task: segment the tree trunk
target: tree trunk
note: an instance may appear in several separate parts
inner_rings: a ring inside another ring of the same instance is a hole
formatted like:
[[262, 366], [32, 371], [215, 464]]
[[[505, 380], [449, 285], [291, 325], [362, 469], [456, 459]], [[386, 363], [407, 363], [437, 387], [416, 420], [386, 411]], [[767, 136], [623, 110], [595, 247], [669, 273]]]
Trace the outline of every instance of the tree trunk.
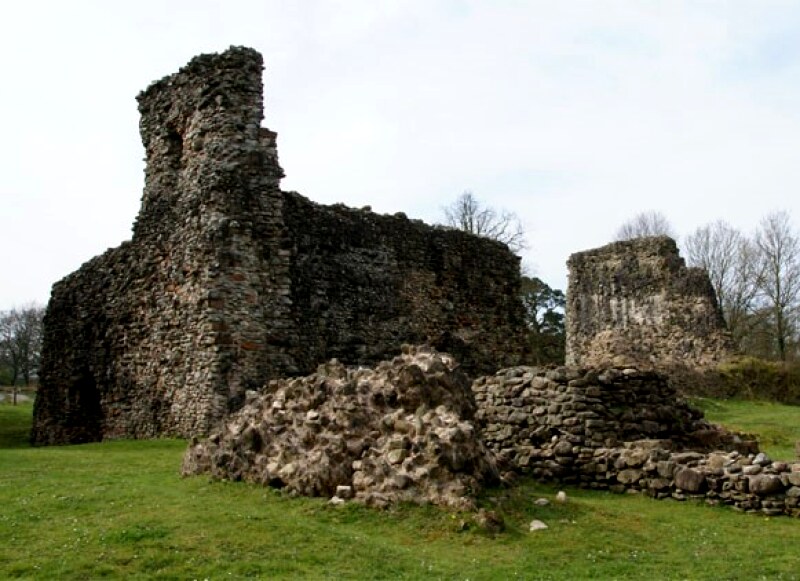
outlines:
[[12, 402], [15, 407], [17, 404], [17, 389], [18, 369], [15, 363], [13, 367], [12, 384]]

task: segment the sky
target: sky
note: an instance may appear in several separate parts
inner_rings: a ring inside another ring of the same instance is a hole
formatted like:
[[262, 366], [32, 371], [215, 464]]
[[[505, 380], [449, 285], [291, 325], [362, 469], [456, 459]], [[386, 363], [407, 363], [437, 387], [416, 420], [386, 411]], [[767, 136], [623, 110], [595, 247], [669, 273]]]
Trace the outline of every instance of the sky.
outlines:
[[800, 222], [800, 3], [776, 1], [448, 0], [302, 0], [3, 1], [0, 22], [0, 266], [0, 310], [49, 299], [51, 285], [94, 256], [129, 239], [141, 199], [144, 166], [135, 96], [153, 81], [178, 70], [195, 55], [243, 45], [258, 49], [265, 58], [265, 126], [278, 132], [278, 153], [286, 174], [282, 189], [297, 191], [318, 203], [366, 206], [380, 213], [402, 212], [430, 223], [443, 220], [443, 208], [468, 189], [486, 205], [515, 212], [527, 228], [530, 247], [522, 256], [526, 268], [555, 288], [566, 288], [566, 260], [571, 253], [607, 244], [622, 223], [643, 210], [663, 212], [680, 236], [719, 218], [749, 234], [767, 212], [787, 209]]

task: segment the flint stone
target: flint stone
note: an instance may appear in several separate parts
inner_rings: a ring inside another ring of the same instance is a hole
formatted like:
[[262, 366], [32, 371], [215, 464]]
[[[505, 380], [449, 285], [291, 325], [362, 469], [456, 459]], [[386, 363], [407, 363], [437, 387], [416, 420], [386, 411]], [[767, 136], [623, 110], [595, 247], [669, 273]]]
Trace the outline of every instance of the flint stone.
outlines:
[[766, 466], [772, 463], [772, 461], [766, 453], [760, 451], [753, 460], [753, 464], [756, 464], [760, 466]]
[[529, 526], [529, 532], [533, 532], [541, 530], [545, 530], [549, 528], [546, 524], [539, 520], [532, 520]]

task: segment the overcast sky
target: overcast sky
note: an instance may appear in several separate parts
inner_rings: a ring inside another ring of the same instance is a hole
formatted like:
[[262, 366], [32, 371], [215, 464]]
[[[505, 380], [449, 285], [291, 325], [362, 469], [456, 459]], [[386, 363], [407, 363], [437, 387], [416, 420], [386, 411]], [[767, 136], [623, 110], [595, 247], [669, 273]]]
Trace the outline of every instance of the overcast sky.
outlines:
[[516, 212], [527, 225], [531, 247], [522, 258], [548, 284], [564, 289], [568, 254], [607, 243], [621, 223], [642, 210], [662, 211], [681, 235], [720, 217], [749, 232], [766, 212], [785, 208], [800, 220], [800, 2], [753, 1], [403, 1], [235, 1], [44, 1], [4, 2], [0, 24], [0, 266], [0, 309], [48, 298], [51, 285], [92, 257], [129, 238], [143, 188], [143, 158], [135, 96], [154, 80], [173, 73], [195, 55], [244, 44], [265, 55], [265, 126], [278, 132], [279, 157], [287, 175], [282, 185], [321, 203], [341, 203], [433, 221], [442, 219], [442, 208], [467, 189], [490, 205]]

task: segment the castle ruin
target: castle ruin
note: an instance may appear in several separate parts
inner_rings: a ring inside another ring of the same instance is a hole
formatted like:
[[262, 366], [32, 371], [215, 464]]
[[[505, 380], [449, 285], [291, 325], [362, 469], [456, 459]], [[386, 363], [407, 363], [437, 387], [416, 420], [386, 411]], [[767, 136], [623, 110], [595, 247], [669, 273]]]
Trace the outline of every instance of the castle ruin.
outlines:
[[[153, 84], [138, 97], [147, 166], [142, 206], [130, 241], [95, 258], [54, 286], [48, 307], [32, 439], [35, 444], [77, 443], [107, 438], [212, 435], [204, 441], [193, 438], [184, 458], [183, 473], [253, 481], [303, 494], [336, 494], [380, 507], [397, 501], [428, 502], [470, 509], [481, 485], [514, 472], [620, 492], [644, 492], [658, 498], [696, 498], [768, 515], [800, 514], [800, 467], [756, 453], [755, 443], [712, 425], [682, 400], [663, 374], [638, 367], [708, 366], [728, 356], [731, 345], [706, 273], [685, 267], [671, 238], [649, 238], [621, 242], [571, 256], [567, 311], [567, 362], [572, 366], [548, 369], [519, 366], [524, 349], [524, 312], [519, 297], [519, 260], [505, 245], [458, 231], [430, 227], [401, 215], [384, 216], [340, 206], [321, 207], [293, 192], [282, 192], [275, 134], [262, 126], [262, 58], [252, 49], [233, 48], [221, 54], [198, 56], [179, 72]], [[400, 345], [428, 341], [463, 362], [429, 348]], [[483, 375], [470, 384], [463, 370]]]
[[733, 347], [707, 273], [700, 268], [687, 268], [679, 254], [675, 241], [668, 237], [647, 237], [612, 243], [600, 248], [574, 254], [568, 259], [569, 275], [566, 315], [566, 365], [594, 366], [607, 364], [666, 370], [677, 367], [690, 368], [707, 368], [727, 358], [733, 353]]
[[524, 316], [519, 297], [519, 259], [502, 244], [458, 231], [431, 227], [400, 214], [389, 216], [337, 206], [320, 206], [293, 192], [281, 191], [275, 132], [263, 128], [262, 55], [249, 48], [232, 48], [224, 53], [198, 56], [177, 73], [156, 82], [138, 96], [141, 135], [146, 152], [145, 188], [132, 240], [93, 259], [54, 286], [46, 314], [40, 389], [35, 403], [32, 441], [36, 444], [74, 443], [121, 437], [187, 436], [203, 434], [243, 402], [245, 391], [261, 389], [269, 379], [308, 373], [333, 356], [346, 364], [370, 364], [396, 354], [403, 343], [429, 342], [456, 355], [473, 374], [517, 363], [523, 346]]

